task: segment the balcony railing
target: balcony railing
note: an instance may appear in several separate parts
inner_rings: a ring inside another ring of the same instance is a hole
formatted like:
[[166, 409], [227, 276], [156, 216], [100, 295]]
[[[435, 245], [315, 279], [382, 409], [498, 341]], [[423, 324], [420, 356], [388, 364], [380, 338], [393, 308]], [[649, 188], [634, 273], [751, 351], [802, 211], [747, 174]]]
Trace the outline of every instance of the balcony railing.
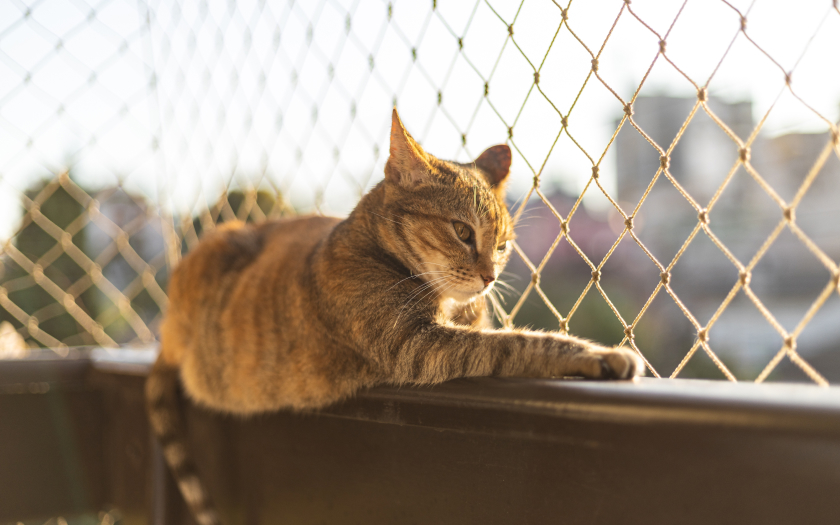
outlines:
[[[648, 523], [830, 523], [837, 519], [836, 500], [840, 482], [840, 390], [798, 385], [773, 385], [646, 379], [634, 383], [486, 378], [456, 381], [431, 388], [375, 388], [328, 410], [306, 414], [276, 413], [246, 419], [216, 414], [184, 403], [188, 436], [201, 473], [228, 524], [275, 523], [458, 523]], [[106, 516], [101, 522], [176, 524], [191, 522], [150, 435], [143, 406], [142, 383], [155, 352], [92, 350], [73, 350], [63, 359], [47, 350], [0, 364], [0, 523], [64, 517], [73, 525], [73, 516]]]

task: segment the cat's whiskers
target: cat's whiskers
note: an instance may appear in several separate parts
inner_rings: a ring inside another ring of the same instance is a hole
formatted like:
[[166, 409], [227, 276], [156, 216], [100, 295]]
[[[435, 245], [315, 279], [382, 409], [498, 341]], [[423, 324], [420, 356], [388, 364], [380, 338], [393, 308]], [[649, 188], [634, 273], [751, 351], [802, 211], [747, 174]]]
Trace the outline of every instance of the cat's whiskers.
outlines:
[[496, 289], [493, 290], [493, 291], [495, 295], [500, 302], [502, 304], [506, 304], [506, 298], [503, 294], [502, 290]]
[[[422, 297], [418, 298], [415, 302], [415, 306], [419, 304], [424, 299], [428, 297], [433, 293], [437, 293], [439, 297], [445, 292], [460, 284], [467, 282], [468, 280], [455, 274], [450, 274], [450, 275], [431, 280], [421, 286], [416, 290], [406, 299], [406, 304], [402, 307], [405, 308], [410, 301], [416, 297], [422, 292], [431, 288], [433, 288]], [[452, 277], [447, 282], [440, 283], [448, 277]]]
[[495, 297], [504, 302], [504, 301], [500, 295], [499, 296], [499, 291], [495, 289], [491, 289], [487, 291], [486, 295], [488, 298], [493, 297]]
[[444, 275], [446, 276], [436, 278], [425, 282], [421, 285], [416, 290], [412, 291], [408, 298], [406, 299], [406, 303], [413, 299], [417, 295], [428, 288], [433, 287], [435, 283], [436, 283], [450, 277], [449, 275]]
[[447, 283], [447, 285], [438, 290], [438, 297], [442, 296], [444, 293], [455, 287], [458, 283], [456, 282], [454, 283]]
[[473, 300], [473, 302], [469, 303], [470, 309], [472, 315], [477, 315], [476, 312], [475, 307], [476, 309], [476, 304]]
[[413, 297], [407, 298], [401, 309], [397, 319], [401, 316], [402, 312], [413, 304], [418, 304], [430, 293], [434, 292], [435, 289], [431, 286], [428, 286], [416, 292]]
[[[436, 290], [435, 283], [430, 283], [419, 288], [408, 297], [403, 305], [403, 309], [410, 305], [414, 300], [417, 304], [423, 299]], [[440, 278], [437, 282], [443, 281], [446, 278]], [[441, 283], [441, 286], [450, 282], [446, 281], [445, 283]], [[424, 293], [423, 297], [419, 296]]]
[[511, 292], [507, 290], [495, 289], [492, 291], [497, 294], [500, 299], [504, 303], [508, 297], [509, 296], [505, 295], [510, 293]]
[[500, 293], [509, 293], [513, 294], [518, 292], [518, 290], [509, 284], [504, 282], [497, 279], [495, 282], [497, 284], [504, 287], [504, 289], [496, 289], [494, 290]]
[[504, 310], [500, 304], [499, 305], [499, 300], [496, 296], [491, 294], [489, 297], [490, 301], [493, 311], [494, 316], [497, 318], [500, 323], [504, 324], [504, 318], [503, 314]]
[[419, 265], [417, 266], [421, 267], [424, 265], [433, 265], [440, 266], [446, 268], [448, 272], [449, 271], [451, 270], [451, 266], [445, 264], [430, 262], [422, 262], [417, 264]]
[[527, 210], [521, 214], [515, 224], [515, 228], [519, 226], [526, 220], [528, 220], [539, 217], [534, 210]]
[[[405, 311], [406, 307], [411, 306], [408, 312], [412, 311], [426, 298], [437, 291], [432, 283], [442, 281], [448, 277], [445, 277], [436, 279], [433, 281], [428, 282], [413, 292], [406, 300], [406, 302], [401, 309], [398, 315], [394, 325], [396, 327], [402, 315]], [[451, 286], [451, 282], [455, 280], [455, 278], [451, 278], [450, 280], [443, 284], [441, 288]], [[413, 304], [411, 304], [412, 300], [424, 291], [428, 292], [421, 297], [415, 300]]]
[[442, 284], [438, 288], [427, 294], [422, 298], [417, 301], [414, 306], [415, 308], [419, 305], [421, 300], [429, 297], [432, 293], [436, 293], [439, 298], [446, 292], [459, 284], [458, 277]]
[[[414, 279], [426, 275], [430, 274], [434, 274], [449, 273], [444, 271], [429, 271], [407, 277], [399, 281], [386, 290], [389, 291], [401, 283], [405, 281], [410, 279]], [[424, 281], [424, 283], [426, 282], [428, 281]]]
[[[403, 306], [397, 319], [399, 319], [406, 307], [410, 305], [412, 300], [416, 299], [409, 310], [409, 312], [416, 308], [425, 299], [434, 293], [436, 293], [440, 296], [447, 291], [467, 280], [455, 275], [449, 275], [429, 281], [413, 292], [406, 300], [406, 304]], [[422, 297], [418, 297], [423, 291], [427, 291]], [[447, 281], [442, 283], [447, 277], [452, 277]]]
[[372, 214], [389, 221], [399, 225], [406, 226], [403, 222], [389, 218], [374, 212], [369, 212]]
[[527, 193], [522, 193], [513, 203], [509, 208], [509, 209], [514, 210], [518, 207], [519, 203], [520, 203]]

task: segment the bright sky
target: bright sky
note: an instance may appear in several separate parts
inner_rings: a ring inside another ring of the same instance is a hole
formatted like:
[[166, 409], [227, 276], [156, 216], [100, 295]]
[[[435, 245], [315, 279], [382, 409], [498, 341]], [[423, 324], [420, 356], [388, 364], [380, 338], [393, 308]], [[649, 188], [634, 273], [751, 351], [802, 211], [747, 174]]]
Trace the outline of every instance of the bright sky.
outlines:
[[[542, 180], [579, 192], [591, 171], [591, 162], [565, 133], [557, 140], [561, 118], [545, 97], [566, 115], [591, 69], [590, 55], [561, 23], [561, 9], [548, 0], [526, 2], [439, 0], [434, 13], [429, 2], [395, 1], [389, 23], [387, 3], [377, 0], [281, 3], [149, 0], [115, 0], [93, 9], [84, 0], [0, 1], [0, 239], [9, 237], [18, 223], [19, 193], [36, 179], [70, 164], [80, 183], [97, 188], [123, 178], [128, 187], [184, 214], [199, 202], [213, 203], [230, 180], [243, 186], [263, 176], [304, 210], [317, 205], [326, 213], [348, 214], [361, 192], [380, 180], [394, 96], [405, 124], [432, 154], [463, 161], [476, 157], [485, 147], [507, 140], [507, 124], [513, 124], [514, 168], [513, 195], [523, 195], [543, 163]], [[709, 92], [728, 101], [752, 100], [757, 121], [779, 97], [763, 129], [767, 135], [828, 130], [826, 123], [783, 88], [784, 72], [793, 70], [793, 90], [818, 113], [835, 123], [840, 115], [840, 75], [836, 74], [840, 44], [840, 15], [826, 0], [805, 0], [795, 3], [772, 0], [730, 2], [747, 16], [747, 35], [780, 65], [781, 69], [741, 33], [718, 68], [718, 64], [741, 24], [738, 12], [720, 0], [634, 0], [630, 7], [649, 27], [663, 35], [683, 8], [667, 39], [667, 56], [696, 83], [704, 84], [717, 66]], [[599, 73], [620, 97], [628, 100], [658, 53], [660, 40], [625, 8], [600, 56]], [[601, 157], [623, 109], [613, 94], [592, 77], [567, 118], [570, 134], [594, 159]], [[574, 1], [568, 9], [568, 26], [596, 54], [624, 5], [623, 0]], [[660, 56], [640, 94], [695, 96], [695, 87]], [[600, 165], [607, 187], [614, 187], [615, 160], [609, 153]], [[541, 67], [539, 85], [545, 96], [533, 88], [534, 74], [528, 62]], [[514, 43], [508, 39], [507, 25], [513, 21]], [[595, 210], [604, 203], [592, 198], [586, 203]]]

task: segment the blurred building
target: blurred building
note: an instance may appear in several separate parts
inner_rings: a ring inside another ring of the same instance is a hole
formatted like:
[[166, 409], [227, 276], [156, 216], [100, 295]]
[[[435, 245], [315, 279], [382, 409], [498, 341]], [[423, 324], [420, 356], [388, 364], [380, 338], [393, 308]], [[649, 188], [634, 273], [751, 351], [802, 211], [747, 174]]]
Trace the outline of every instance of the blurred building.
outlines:
[[[700, 107], [670, 154], [669, 170], [677, 184], [702, 208], [709, 208], [710, 229], [731, 255], [747, 266], [783, 218], [782, 207], [757, 179], [762, 178], [784, 204], [791, 203], [831, 138], [826, 134], [790, 134], [767, 138], [760, 134], [752, 144], [749, 159], [758, 177], [741, 167], [732, 172], [739, 154], [738, 144]], [[789, 333], [793, 331], [830, 279], [830, 272], [789, 229], [785, 227], [752, 271], [751, 288]], [[710, 319], [739, 278], [736, 266], [710, 238], [700, 231], [672, 270], [672, 288], [702, 325]], [[724, 362], [746, 376], [757, 374], [782, 345], [782, 339], [742, 291], [710, 330], [712, 347], [719, 352]], [[638, 236], [664, 266], [668, 266], [698, 223], [698, 211], [663, 173], [654, 184], [636, 218]], [[832, 153], [797, 206], [794, 219], [803, 232], [834, 261], [840, 260], [840, 162]], [[627, 122], [616, 138], [618, 197], [625, 209], [633, 209], [644, 194], [660, 166], [660, 153]], [[694, 106], [695, 99], [659, 96], [638, 98], [634, 106], [634, 121], [662, 150], [668, 150]], [[798, 338], [798, 351], [812, 362], [834, 361], [840, 341], [840, 301], [831, 299]], [[713, 97], [707, 105], [733, 134], [746, 143], [755, 126], [750, 102], [728, 103]], [[662, 308], [649, 314], [673, 317], [673, 325], [688, 328], [676, 308]], [[822, 373], [840, 379], [840, 358], [835, 363], [816, 366]], [[779, 371], [793, 379], [802, 373], [784, 366]], [[640, 249], [634, 255], [640, 264], [650, 264]]]
[[125, 290], [134, 284], [138, 287], [142, 282], [142, 273], [147, 262], [163, 262], [165, 246], [162, 231], [161, 218], [152, 211], [143, 197], [129, 193], [118, 187], [110, 187], [95, 193], [93, 197], [99, 204], [99, 212], [105, 219], [91, 221], [85, 228], [88, 252], [92, 259], [102, 267], [102, 274], [119, 290]]
[[[0, 307], [0, 321], [5, 321], [20, 336], [30, 335], [27, 326], [32, 324], [56, 340], [68, 345], [97, 344], [89, 332], [67, 309], [66, 300], [56, 294], [70, 296], [80, 312], [103, 326], [108, 336], [118, 343], [131, 343], [139, 337], [137, 319], [133, 325], [125, 315], [128, 307], [147, 325], [154, 327], [160, 316], [162, 300], [149, 294], [150, 278], [158, 281], [156, 285], [165, 285], [164, 245], [161, 219], [141, 196], [129, 193], [119, 187], [109, 187], [95, 192], [84, 188], [68, 191], [71, 182], [56, 179], [37, 182], [27, 190], [21, 204], [22, 227], [11, 241], [16, 249], [0, 258], [0, 281], [14, 306], [11, 311]], [[36, 269], [48, 279], [51, 293], [33, 277]], [[55, 226], [71, 233], [66, 236], [56, 236]], [[75, 249], [72, 257], [65, 251], [71, 244]], [[30, 340], [31, 344], [42, 345], [47, 342]], [[91, 196], [92, 201], [78, 195]], [[98, 280], [99, 271], [105, 280]]]
[[[732, 257], [747, 267], [783, 220], [783, 206], [792, 203], [829, 142], [829, 134], [792, 133], [770, 138], [759, 134], [751, 144], [750, 159], [754, 174], [737, 165], [739, 144], [700, 107], [688, 125], [683, 128], [696, 99], [660, 96], [638, 98], [635, 104], [634, 120], [645, 136], [627, 122], [616, 138], [618, 202], [630, 214], [647, 191], [647, 196], [634, 218], [634, 232], [663, 267], [668, 267], [698, 224], [698, 209], [709, 209], [709, 228], [728, 253], [723, 252], [701, 229], [671, 269], [671, 288], [702, 326], [708, 323], [740, 278]], [[830, 272], [797, 236], [785, 226], [752, 270], [750, 288], [788, 333], [793, 331], [831, 279]], [[738, 377], [754, 378], [780, 349], [784, 341], [755, 305], [741, 290], [710, 329], [710, 346]], [[840, 261], [840, 162], [832, 152], [795, 208], [795, 225], [833, 261]], [[696, 331], [676, 303], [663, 290], [650, 306], [635, 331], [637, 342], [660, 373], [670, 374], [696, 340]], [[660, 281], [659, 271], [646, 253], [627, 235], [605, 265], [600, 283], [627, 323], [633, 321]], [[832, 381], [840, 381], [840, 296], [834, 293], [798, 338], [797, 351]], [[591, 277], [591, 269], [567, 240], [561, 239], [541, 272], [541, 287], [563, 317], [572, 310]], [[607, 216], [590, 213], [585, 206], [578, 206], [569, 223], [571, 236], [578, 248], [597, 266], [625, 227], [620, 214], [613, 212]], [[560, 234], [560, 223], [549, 206], [538, 199], [530, 200], [517, 227], [518, 244], [534, 266], [538, 266]], [[598, 292], [592, 287], [570, 322], [571, 332], [607, 343], [617, 343], [624, 336], [619, 322]], [[729, 103], [713, 97], [707, 104], [731, 133], [745, 143], [754, 130], [752, 102]], [[531, 293], [516, 319], [517, 324], [547, 329], [558, 329], [558, 319], [537, 294]], [[574, 206], [576, 197], [544, 187], [549, 205], [566, 220]], [[687, 366], [685, 376], [721, 377], [714, 364], [700, 351]], [[527, 287], [531, 270], [515, 256], [508, 269], [519, 278], [510, 282], [521, 292]], [[787, 380], [805, 379], [800, 369], [784, 361], [772, 377]], [[669, 172], [676, 184], [662, 174], [650, 185], [660, 166], [660, 154], [648, 138], [669, 154]], [[681, 133], [680, 141], [671, 149], [675, 137]]]

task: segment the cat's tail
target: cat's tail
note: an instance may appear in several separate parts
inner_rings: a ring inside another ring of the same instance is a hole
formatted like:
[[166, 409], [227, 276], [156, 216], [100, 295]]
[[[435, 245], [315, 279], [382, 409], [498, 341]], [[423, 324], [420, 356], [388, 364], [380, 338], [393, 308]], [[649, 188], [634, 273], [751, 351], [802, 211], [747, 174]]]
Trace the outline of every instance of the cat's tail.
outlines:
[[188, 452], [182, 422], [182, 415], [179, 406], [179, 374], [178, 369], [167, 364], [159, 357], [155, 363], [147, 379], [145, 391], [147, 411], [152, 428], [158, 439], [165, 459], [194, 518], [199, 525], [221, 525], [218, 514], [198, 476], [196, 468]]

